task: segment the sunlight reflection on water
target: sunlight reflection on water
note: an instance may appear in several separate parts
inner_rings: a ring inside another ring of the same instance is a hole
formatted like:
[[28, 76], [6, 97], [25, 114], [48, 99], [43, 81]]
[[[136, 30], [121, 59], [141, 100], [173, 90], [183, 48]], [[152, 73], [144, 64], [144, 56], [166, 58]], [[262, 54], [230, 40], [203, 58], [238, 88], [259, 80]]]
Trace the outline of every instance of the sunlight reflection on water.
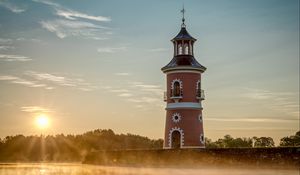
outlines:
[[125, 167], [120, 167], [98, 166], [77, 164], [55, 163], [44, 163], [38, 164], [23, 163], [19, 164], [0, 164], [0, 175], [170, 175], [168, 174], [177, 175], [200, 175], [198, 174], [207, 175], [246, 175], [250, 174], [261, 175], [298, 175], [298, 170], [286, 170], [258, 169], [239, 169], [217, 168], [191, 169], [167, 168], [147, 168]]

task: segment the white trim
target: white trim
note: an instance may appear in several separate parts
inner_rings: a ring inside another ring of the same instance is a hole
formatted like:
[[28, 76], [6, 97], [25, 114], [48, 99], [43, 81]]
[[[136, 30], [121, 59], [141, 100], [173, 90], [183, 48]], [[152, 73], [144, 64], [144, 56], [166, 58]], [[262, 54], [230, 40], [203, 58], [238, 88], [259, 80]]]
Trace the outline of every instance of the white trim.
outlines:
[[206, 68], [197, 68], [189, 66], [175, 66], [177, 67], [167, 68], [162, 71], [165, 73], [171, 71], [172, 71], [176, 70], [174, 71], [179, 70], [196, 70], [194, 71], [198, 70], [197, 71], [202, 73], [205, 72]]
[[[199, 79], [196, 83], [196, 89], [198, 92], [199, 89], [201, 90], [201, 80]], [[199, 82], [200, 84], [200, 88], [199, 87]], [[201, 91], [199, 92], [201, 93]]]
[[175, 131], [179, 131], [180, 135], [181, 135], [180, 138], [180, 149], [184, 144], [184, 134], [183, 129], [182, 129], [178, 127], [176, 127], [172, 128], [169, 132], [169, 147], [172, 148], [172, 133]]
[[[174, 90], [174, 83], [177, 82], [179, 83], [180, 87], [181, 90], [183, 88], [183, 84], [181, 80], [179, 79], [174, 79], [171, 83], [171, 89]], [[172, 93], [172, 95], [173, 95], [173, 94]]]
[[179, 108], [194, 109], [202, 109], [202, 107], [201, 103], [189, 102], [182, 102], [178, 103], [168, 103], [166, 109], [175, 109]]
[[[182, 116], [178, 113], [174, 113], [172, 116], [172, 121], [175, 123], [177, 123], [181, 120]], [[176, 116], [177, 118], [178, 119], [175, 118]]]
[[179, 73], [191, 73], [202, 74], [198, 71], [192, 70], [175, 70], [177, 71], [167, 72], [166, 71], [167, 76], [168, 74]]

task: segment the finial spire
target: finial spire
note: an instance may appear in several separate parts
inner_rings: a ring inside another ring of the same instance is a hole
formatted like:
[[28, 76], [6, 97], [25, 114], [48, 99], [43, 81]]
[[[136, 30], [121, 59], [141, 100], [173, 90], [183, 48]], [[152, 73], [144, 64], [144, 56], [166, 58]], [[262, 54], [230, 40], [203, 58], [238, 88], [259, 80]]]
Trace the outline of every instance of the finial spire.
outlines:
[[182, 23], [181, 27], [184, 28], [185, 28], [186, 24], [185, 26], [185, 19], [184, 14], [185, 12], [184, 5], [183, 3], [183, 7], [181, 11], [182, 15]]

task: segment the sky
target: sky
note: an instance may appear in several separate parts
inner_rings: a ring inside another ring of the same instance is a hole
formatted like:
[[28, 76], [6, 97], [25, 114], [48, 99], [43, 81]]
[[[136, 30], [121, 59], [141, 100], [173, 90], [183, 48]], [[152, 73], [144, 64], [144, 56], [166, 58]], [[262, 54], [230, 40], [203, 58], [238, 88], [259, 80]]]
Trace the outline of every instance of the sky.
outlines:
[[[271, 136], [278, 143], [280, 138], [294, 134], [299, 128], [299, 0], [293, 0], [189, 0], [182, 1], [168, 0], [161, 1], [157, 0], [86, 0], [58, 0], [28, 0], [24, 1], [0, 0], [0, 137], [19, 134], [29, 135], [52, 134], [79, 134], [96, 129], [111, 129], [118, 133], [129, 133], [141, 135], [155, 139], [164, 137], [165, 113], [165, 104], [162, 93], [166, 90], [165, 75], [159, 70], [172, 59], [173, 53], [171, 39], [180, 31], [181, 19], [180, 11], [184, 2], [187, 30], [197, 40], [194, 47], [195, 58], [208, 69], [202, 76], [202, 85], [206, 98], [203, 102], [204, 135], [214, 140], [229, 134], [234, 137]], [[50, 123], [48, 128], [41, 129], [36, 126], [35, 119], [40, 114], [48, 115]]]

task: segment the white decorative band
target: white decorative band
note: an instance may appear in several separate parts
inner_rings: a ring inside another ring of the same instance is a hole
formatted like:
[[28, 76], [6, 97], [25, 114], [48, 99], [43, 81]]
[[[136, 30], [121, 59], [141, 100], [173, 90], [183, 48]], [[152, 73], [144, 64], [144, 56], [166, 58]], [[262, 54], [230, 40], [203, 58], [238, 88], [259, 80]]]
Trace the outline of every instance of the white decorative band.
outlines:
[[197, 70], [174, 70], [176, 71], [166, 72], [166, 74], [182, 73], [191, 73], [200, 74], [202, 73]]
[[202, 107], [201, 103], [187, 102], [181, 102], [177, 103], [168, 103], [166, 109], [175, 109], [179, 108], [192, 109], [202, 109]]

